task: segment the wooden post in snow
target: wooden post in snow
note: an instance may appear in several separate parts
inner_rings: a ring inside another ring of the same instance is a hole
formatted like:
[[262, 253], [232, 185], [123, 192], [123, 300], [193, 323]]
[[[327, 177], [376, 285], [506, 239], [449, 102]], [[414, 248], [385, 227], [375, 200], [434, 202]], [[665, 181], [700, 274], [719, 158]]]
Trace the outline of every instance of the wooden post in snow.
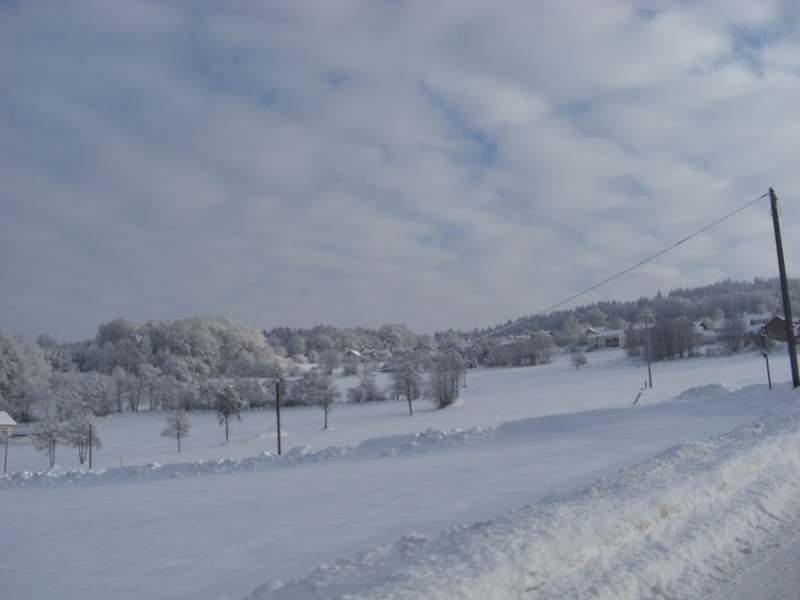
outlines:
[[276, 406], [277, 428], [277, 453], [280, 457], [281, 453], [281, 431], [280, 408], [280, 404], [281, 400], [280, 395], [280, 378], [276, 383]]
[[793, 385], [794, 389], [800, 387], [800, 373], [798, 370], [798, 364], [795, 335], [794, 334], [794, 324], [791, 311], [791, 303], [789, 293], [788, 281], [786, 271], [780, 227], [778, 201], [777, 196], [773, 188], [769, 188], [769, 193], [771, 201], [771, 205], [778, 260], [784, 316], [788, 343]]

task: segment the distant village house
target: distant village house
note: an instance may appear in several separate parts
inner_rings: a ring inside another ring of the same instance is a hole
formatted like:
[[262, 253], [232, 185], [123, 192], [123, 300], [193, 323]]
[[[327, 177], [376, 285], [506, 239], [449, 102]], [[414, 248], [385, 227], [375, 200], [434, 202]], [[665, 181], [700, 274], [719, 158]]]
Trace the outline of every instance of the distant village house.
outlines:
[[13, 426], [17, 425], [16, 421], [5, 411], [0, 411], [0, 437], [11, 437], [12, 435]]

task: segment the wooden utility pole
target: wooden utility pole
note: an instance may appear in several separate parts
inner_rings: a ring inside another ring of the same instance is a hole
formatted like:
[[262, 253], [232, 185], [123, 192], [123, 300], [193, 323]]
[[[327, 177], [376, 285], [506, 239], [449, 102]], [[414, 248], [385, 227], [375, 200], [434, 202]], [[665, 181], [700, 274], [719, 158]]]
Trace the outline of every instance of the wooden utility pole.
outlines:
[[651, 348], [649, 332], [649, 319], [656, 316], [653, 314], [645, 314], [643, 313], [636, 316], [643, 319], [645, 323], [646, 336], [646, 353], [648, 369], [648, 381], [645, 381], [645, 388], [647, 388], [649, 382], [649, 389], [653, 387], [652, 377], [651, 356]]
[[93, 429], [93, 425], [90, 421], [89, 426], [89, 446], [88, 450], [89, 454], [89, 470], [92, 470], [92, 444], [93, 440], [92, 437]]
[[276, 383], [276, 391], [275, 395], [276, 401], [277, 432], [277, 453], [280, 457], [281, 453], [281, 431], [280, 408], [280, 404], [281, 400], [280, 395], [281, 391], [280, 378]]
[[800, 373], [798, 370], [798, 364], [795, 335], [794, 334], [794, 324], [791, 311], [791, 303], [789, 292], [780, 227], [779, 217], [778, 198], [773, 188], [769, 190], [774, 228], [781, 286], [783, 307], [789, 351], [790, 360], [793, 384], [794, 388], [800, 387]]

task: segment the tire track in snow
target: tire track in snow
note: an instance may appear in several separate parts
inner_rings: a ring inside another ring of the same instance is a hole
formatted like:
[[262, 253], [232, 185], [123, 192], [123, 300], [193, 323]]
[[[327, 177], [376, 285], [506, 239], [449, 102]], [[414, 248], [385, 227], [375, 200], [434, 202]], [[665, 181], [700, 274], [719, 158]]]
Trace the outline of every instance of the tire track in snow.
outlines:
[[796, 600], [800, 595], [800, 516], [792, 529], [774, 544], [772, 552], [767, 552], [758, 562], [748, 568], [732, 582], [707, 596], [704, 600]]

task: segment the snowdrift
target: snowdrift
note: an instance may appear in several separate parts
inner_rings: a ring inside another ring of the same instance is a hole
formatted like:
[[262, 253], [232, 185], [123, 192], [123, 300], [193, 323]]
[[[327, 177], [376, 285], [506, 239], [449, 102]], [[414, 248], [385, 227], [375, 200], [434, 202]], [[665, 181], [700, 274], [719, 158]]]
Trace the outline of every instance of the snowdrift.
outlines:
[[[278, 589], [273, 581], [256, 590], [248, 600], [413, 599], [550, 599], [593, 598], [597, 599], [703, 597], [729, 581], [796, 523], [800, 510], [800, 407], [794, 406], [707, 441], [680, 444], [644, 462], [568, 494], [555, 496], [495, 519], [452, 528], [435, 535], [409, 534], [390, 546], [382, 546], [318, 568], [312, 575]], [[557, 430], [558, 421], [587, 421], [587, 414], [534, 420], [545, 431]], [[497, 436], [530, 434], [533, 423], [516, 423], [498, 428]], [[798, 395], [793, 390], [783, 390], [784, 398]]]

